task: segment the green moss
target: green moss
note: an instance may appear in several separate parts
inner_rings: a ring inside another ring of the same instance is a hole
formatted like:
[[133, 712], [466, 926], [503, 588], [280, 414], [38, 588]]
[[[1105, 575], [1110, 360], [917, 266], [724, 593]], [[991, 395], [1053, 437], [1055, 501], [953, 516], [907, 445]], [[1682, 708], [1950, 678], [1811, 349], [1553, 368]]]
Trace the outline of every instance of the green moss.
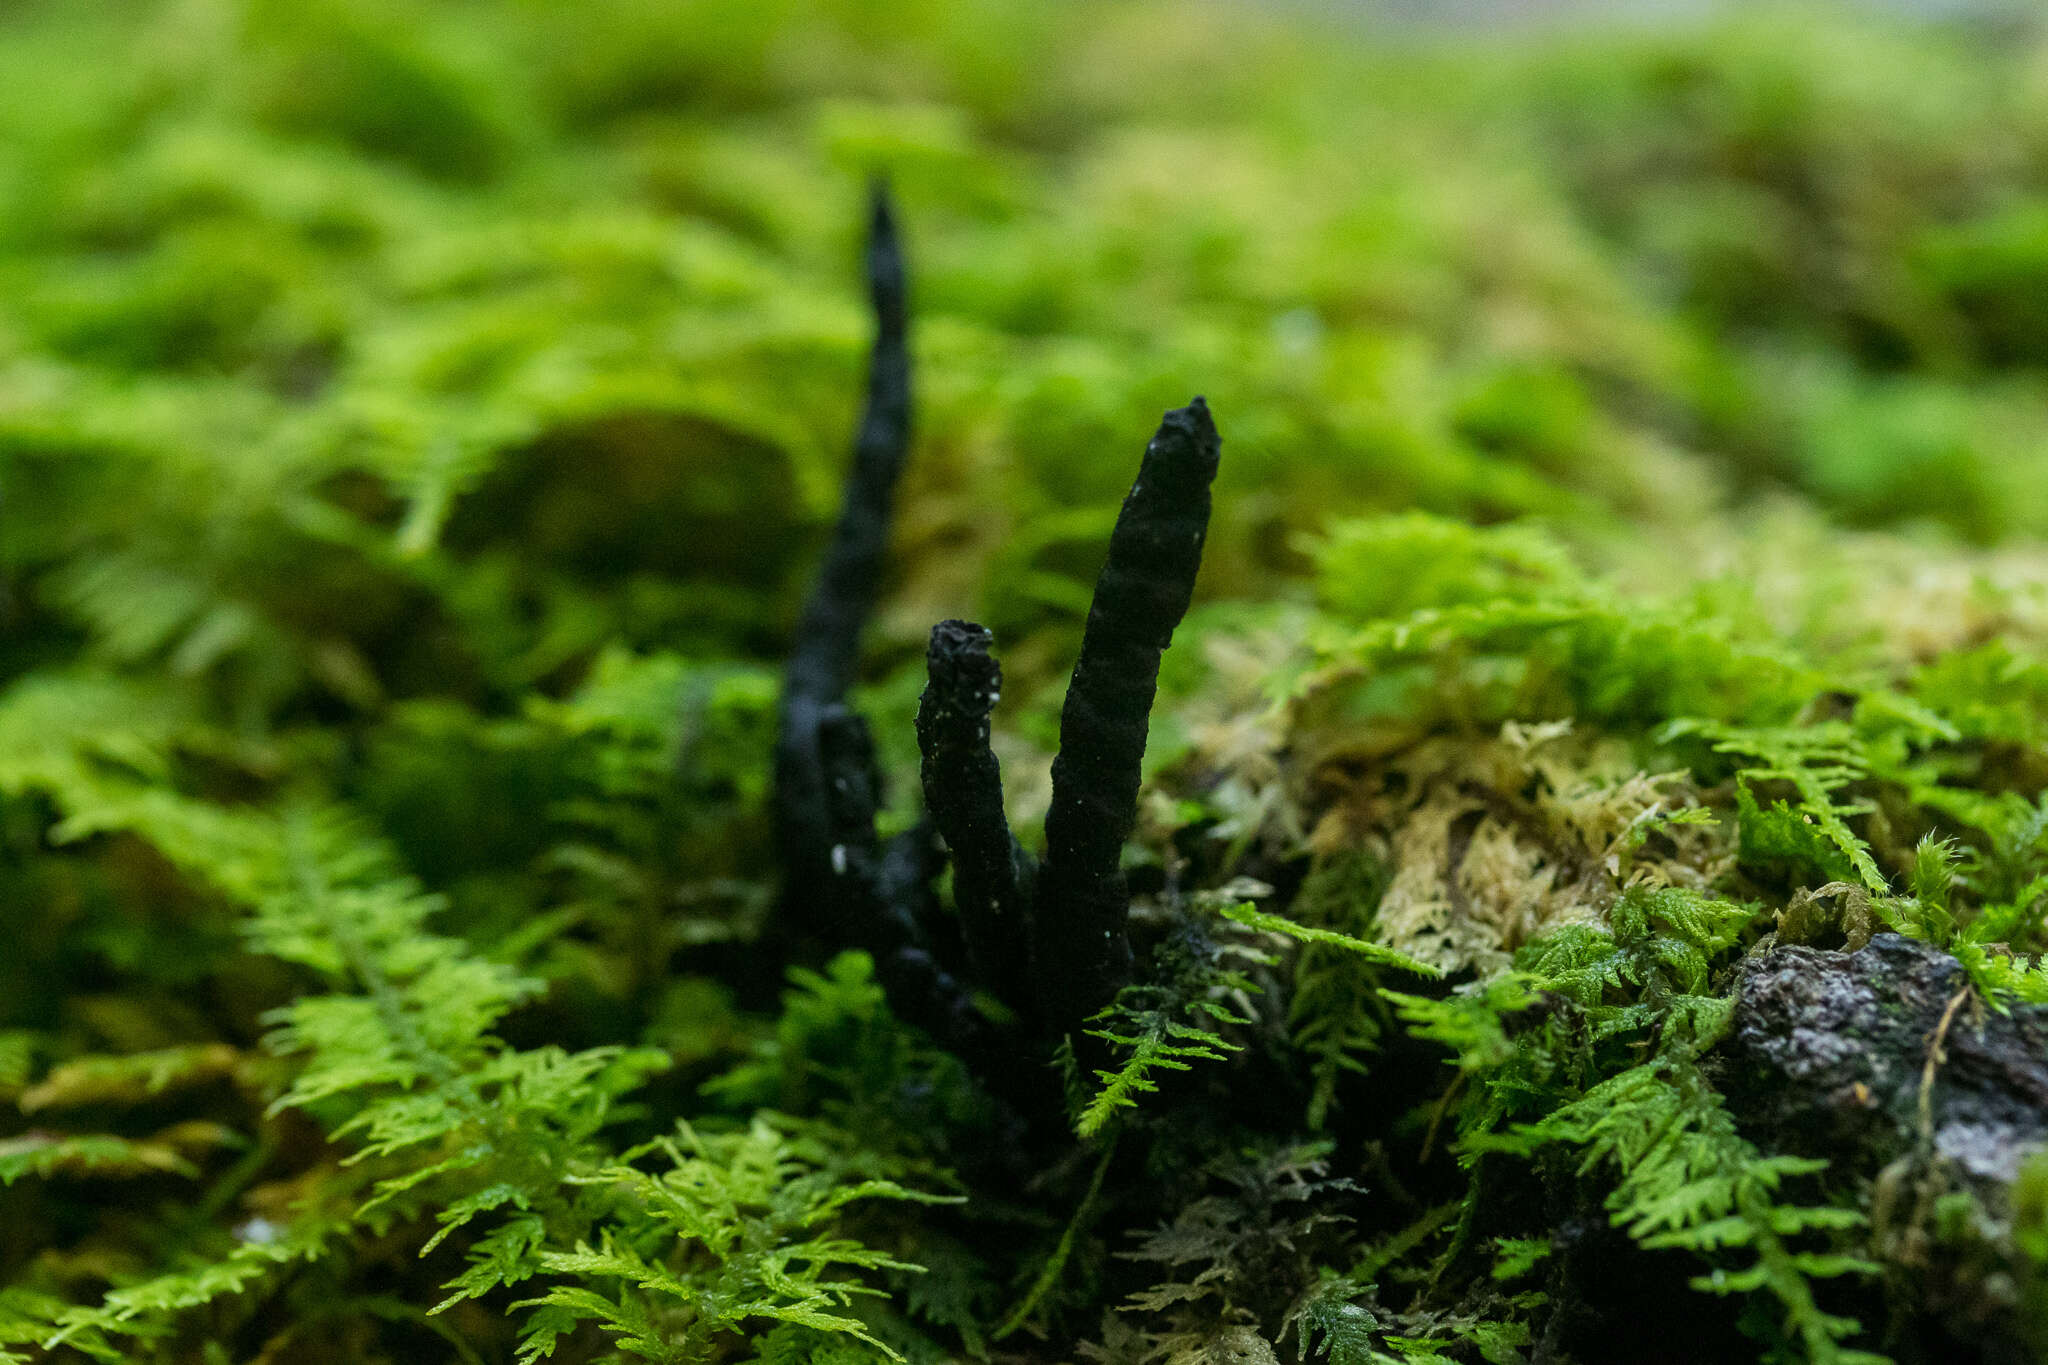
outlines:
[[[696, 1360], [1524, 1361], [1573, 1337], [1573, 1295], [1622, 1335], [1676, 1321], [1708, 1349], [1823, 1363], [1888, 1349], [1871, 1268], [1910, 1282], [1913, 1238], [1952, 1248], [2038, 1333], [2044, 1256], [2038, 1162], [1999, 1210], [1950, 1196], [1902, 1232], [1867, 1172], [1764, 1149], [1732, 1119], [1714, 1067], [1732, 966], [1769, 937], [1832, 946], [1885, 924], [1953, 951], [1991, 1010], [2048, 1000], [2047, 657], [2041, 34], [1776, 14], [1681, 30], [1456, 45], [1217, 6], [446, 0], [431, 4], [49, 1], [0, 25], [0, 799], [0, 1360]], [[1199, 604], [1167, 662], [1133, 867], [1143, 978], [1110, 1012], [1054, 1123], [1020, 1112], [1018, 1093], [1060, 1088], [1049, 1051], [982, 1073], [895, 1019], [868, 963], [779, 921], [764, 802], [778, 660], [835, 497], [867, 333], [853, 265], [863, 179], [885, 170], [903, 201], [914, 275], [919, 425], [865, 695], [906, 823], [916, 659], [931, 621], [977, 615], [1000, 635], [1011, 692], [997, 738], [1019, 807], [1041, 804], [1056, 696], [1117, 499], [1157, 412], [1205, 391], [1227, 438]]]

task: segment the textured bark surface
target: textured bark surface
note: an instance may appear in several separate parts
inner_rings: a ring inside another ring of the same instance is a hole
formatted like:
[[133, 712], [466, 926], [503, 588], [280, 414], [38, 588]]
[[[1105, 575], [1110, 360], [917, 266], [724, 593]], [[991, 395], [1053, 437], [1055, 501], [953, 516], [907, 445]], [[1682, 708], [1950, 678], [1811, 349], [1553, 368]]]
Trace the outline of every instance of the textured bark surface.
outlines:
[[971, 1057], [985, 1053], [988, 1029], [972, 998], [972, 990], [946, 970], [934, 952], [919, 911], [929, 896], [929, 879], [933, 871], [927, 832], [918, 827], [884, 843], [876, 836], [875, 819], [881, 803], [881, 789], [869, 727], [859, 715], [837, 706], [826, 709], [818, 734], [826, 808], [827, 865], [819, 882], [808, 891], [834, 918], [842, 942], [867, 949], [874, 958], [878, 976], [902, 1014]]

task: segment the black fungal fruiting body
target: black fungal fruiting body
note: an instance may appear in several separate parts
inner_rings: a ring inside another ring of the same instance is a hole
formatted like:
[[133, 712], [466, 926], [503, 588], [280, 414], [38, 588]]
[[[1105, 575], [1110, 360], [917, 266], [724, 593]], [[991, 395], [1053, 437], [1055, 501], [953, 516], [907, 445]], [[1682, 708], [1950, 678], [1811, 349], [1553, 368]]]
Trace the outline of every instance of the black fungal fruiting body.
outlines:
[[1131, 976], [1127, 891], [1119, 861], [1135, 820], [1143, 754], [1162, 653], [1190, 602], [1206, 532], [1221, 443], [1202, 397], [1167, 414], [1147, 449], [1112, 533], [1063, 711], [1043, 868], [1016, 841], [1005, 820], [999, 763], [989, 746], [990, 715], [1002, 685], [989, 631], [968, 621], [943, 621], [932, 631], [917, 726], [925, 807], [953, 862], [959, 952], [938, 920], [929, 834], [921, 828], [883, 847], [873, 831], [881, 792], [866, 724], [844, 704], [879, 581], [894, 487], [908, 441], [910, 391], [903, 262], [885, 194], [876, 192], [868, 262], [878, 324], [868, 398], [839, 522], [804, 611], [786, 674], [775, 760], [777, 834], [786, 874], [784, 905], [835, 940], [868, 948], [897, 1006], [955, 1048], [978, 1051], [988, 1026], [962, 978], [1052, 1034], [1068, 1033], [1109, 1003]]
[[933, 628], [927, 654], [928, 683], [920, 701], [917, 723], [923, 791], [932, 822], [952, 854], [954, 898], [970, 970], [980, 984], [1017, 1009], [1028, 1002], [1026, 972], [1031, 889], [1036, 880], [1036, 863], [1011, 834], [1005, 815], [999, 762], [990, 748], [990, 716], [1001, 689], [1001, 668], [989, 652], [993, 637], [984, 627], [950, 619]]
[[1190, 602], [1210, 514], [1210, 486], [1218, 466], [1221, 444], [1204, 400], [1197, 396], [1187, 407], [1166, 414], [1119, 514], [1093, 600], [1062, 715], [1060, 748], [1052, 769], [1053, 794], [1045, 825], [1047, 854], [1037, 890], [1032, 947], [1034, 986], [1044, 1011], [1054, 1021], [1082, 1020], [1108, 1004], [1130, 976], [1131, 955], [1126, 932], [1128, 897], [1119, 858], [1135, 822], [1141, 767], [1161, 657]]
[[879, 183], [873, 191], [866, 265], [876, 323], [866, 403], [838, 521], [805, 604], [785, 671], [773, 768], [776, 839], [785, 872], [784, 910], [831, 939], [867, 949], [876, 960], [878, 974], [904, 1014], [959, 1047], [977, 1047], [981, 1026], [970, 992], [940, 965], [929, 941], [931, 881], [936, 869], [925, 830], [911, 831], [884, 845], [874, 831], [883, 792], [866, 721], [844, 703], [858, 669], [861, 638], [879, 587], [896, 485], [908, 447], [911, 409], [905, 268], [889, 195]]
[[911, 402], [905, 269], [888, 193], [879, 184], [873, 192], [866, 266], [876, 324], [866, 404], [837, 523], [804, 606], [785, 671], [774, 763], [776, 833], [791, 902], [801, 902], [829, 888], [836, 842], [827, 826], [827, 769], [819, 748], [820, 733], [843, 704], [857, 670], [862, 632], [872, 611], [884, 559], [895, 487], [909, 443]]
[[1004, 819], [999, 766], [989, 747], [989, 713], [1000, 690], [1000, 670], [989, 653], [992, 635], [974, 622], [943, 621], [932, 632], [918, 726], [926, 806], [955, 858], [955, 899], [976, 981], [1055, 1033], [1068, 1032], [1110, 1003], [1131, 977], [1132, 958], [1126, 927], [1130, 900], [1119, 863], [1133, 826], [1150, 714], [1162, 654], [1190, 602], [1210, 512], [1210, 490], [1221, 446], [1203, 398], [1167, 414], [1147, 449], [1111, 536], [1064, 706], [1042, 867], [1018, 846]]

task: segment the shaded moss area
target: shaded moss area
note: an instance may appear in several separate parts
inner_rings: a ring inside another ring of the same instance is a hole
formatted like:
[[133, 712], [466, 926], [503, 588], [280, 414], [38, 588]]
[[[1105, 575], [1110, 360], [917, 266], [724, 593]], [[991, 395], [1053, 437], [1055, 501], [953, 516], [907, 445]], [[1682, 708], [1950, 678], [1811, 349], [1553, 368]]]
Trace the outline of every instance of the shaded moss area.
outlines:
[[[2048, 1350], [2048, 1167], [2038, 1155], [2048, 893], [2048, 93], [2044, 33], [1760, 13], [1709, 28], [1457, 45], [1203, 5], [129, 1], [14, 5], [0, 22], [0, 1009], [0, 1360], [105, 1361], [1229, 1362], [2030, 1361]], [[1094, 876], [1129, 898], [1130, 985], [1066, 1047], [1015, 1027], [1026, 962], [996, 961], [970, 1009], [1010, 1051], [953, 1054], [891, 1007], [888, 970], [818, 918], [778, 847], [769, 800], [783, 669], [844, 480], [871, 331], [857, 265], [870, 173], [896, 187], [912, 264], [914, 431], [853, 704], [872, 726], [876, 845], [914, 830], [925, 648], [935, 621], [983, 622], [1003, 660], [999, 706], [977, 634], [929, 746], [1003, 771], [979, 887], [940, 880], [932, 942], [1016, 959], [998, 905], [1046, 822], [1063, 689], [1138, 446], [1163, 410], [1206, 392], [1226, 437], [1195, 600], [1161, 665], [1132, 837]]]

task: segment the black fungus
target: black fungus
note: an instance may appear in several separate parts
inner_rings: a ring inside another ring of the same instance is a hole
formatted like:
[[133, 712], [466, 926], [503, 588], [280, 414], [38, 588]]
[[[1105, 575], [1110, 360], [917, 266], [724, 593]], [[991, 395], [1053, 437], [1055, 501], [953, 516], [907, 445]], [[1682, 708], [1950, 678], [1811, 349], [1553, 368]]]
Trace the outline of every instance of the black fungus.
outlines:
[[1006, 822], [999, 762], [990, 748], [990, 714], [1001, 690], [1002, 670], [990, 653], [991, 633], [977, 624], [948, 619], [932, 629], [927, 655], [927, 683], [917, 716], [923, 790], [929, 815], [950, 851], [954, 870], [954, 896], [970, 969], [979, 983], [1015, 1008], [1026, 1008], [1029, 894], [1036, 872], [1034, 861], [1014, 838]]
[[985, 1020], [974, 1003], [972, 989], [941, 966], [925, 933], [930, 880], [934, 869], [926, 855], [930, 842], [920, 827], [884, 844], [876, 836], [875, 819], [883, 798], [871, 736], [864, 719], [840, 705], [828, 708], [822, 719], [818, 746], [823, 765], [827, 835], [826, 876], [810, 889], [828, 929], [839, 942], [866, 949], [874, 959], [879, 979], [902, 1014], [957, 1050], [977, 1054], [985, 1052]]
[[1122, 849], [1134, 826], [1141, 768], [1161, 657], [1191, 600], [1211, 510], [1210, 487], [1218, 466], [1221, 444], [1204, 399], [1197, 397], [1187, 407], [1168, 412], [1147, 449], [1112, 533], [1065, 702], [1046, 826], [1046, 856], [1038, 881], [1033, 917], [1032, 968], [1041, 1009], [1054, 1026], [1069, 1027], [1106, 1006], [1129, 977], [1132, 960], [1126, 930], [1128, 895], [1120, 865]]
[[875, 818], [884, 801], [868, 726], [844, 701], [858, 671], [862, 638], [879, 590], [896, 485], [909, 444], [911, 398], [905, 270], [888, 191], [879, 182], [873, 190], [866, 267], [876, 324], [867, 397], [838, 521], [803, 609], [785, 671], [774, 760], [774, 821], [784, 877], [784, 911], [832, 942], [865, 948], [875, 959], [877, 974], [900, 1011], [949, 1045], [968, 1052], [985, 1052], [986, 1025], [968, 986], [946, 970], [934, 951], [931, 883], [937, 869], [928, 832], [920, 827], [884, 844], [876, 835]]
[[[870, 734], [846, 703], [881, 578], [895, 484], [909, 443], [910, 383], [903, 262], [886, 193], [876, 189], [867, 264], [877, 322], [867, 401], [838, 523], [803, 611], [785, 675], [774, 764], [776, 825], [787, 913], [830, 942], [866, 947], [896, 1005], [951, 1045], [972, 1050], [990, 1027], [974, 995], [983, 991], [1051, 1032], [1070, 1031], [1109, 1002], [1130, 977], [1129, 898], [1119, 859], [1133, 827], [1147, 730], [1162, 653], [1189, 605], [1207, 528], [1220, 442], [1203, 399], [1167, 414], [1145, 453], [1110, 539], [1064, 708], [1043, 869], [1022, 849], [1005, 822], [999, 765], [989, 745], [989, 718], [1002, 681], [986, 629], [963, 621], [943, 621], [932, 633], [917, 728], [928, 823], [883, 846], [874, 829], [882, 801]], [[935, 833], [953, 860], [956, 918], [940, 915], [932, 888], [939, 865]]]
[[[841, 707], [857, 672], [862, 635], [879, 589], [896, 484], [908, 448], [911, 402], [905, 269], [887, 187], [878, 183], [873, 192], [866, 266], [876, 324], [866, 402], [837, 523], [801, 615], [785, 671], [774, 760], [774, 810], [778, 852], [790, 888], [815, 886], [827, 876], [831, 850], [819, 737], [834, 707]], [[803, 913], [797, 898], [784, 897], [794, 911]]]

